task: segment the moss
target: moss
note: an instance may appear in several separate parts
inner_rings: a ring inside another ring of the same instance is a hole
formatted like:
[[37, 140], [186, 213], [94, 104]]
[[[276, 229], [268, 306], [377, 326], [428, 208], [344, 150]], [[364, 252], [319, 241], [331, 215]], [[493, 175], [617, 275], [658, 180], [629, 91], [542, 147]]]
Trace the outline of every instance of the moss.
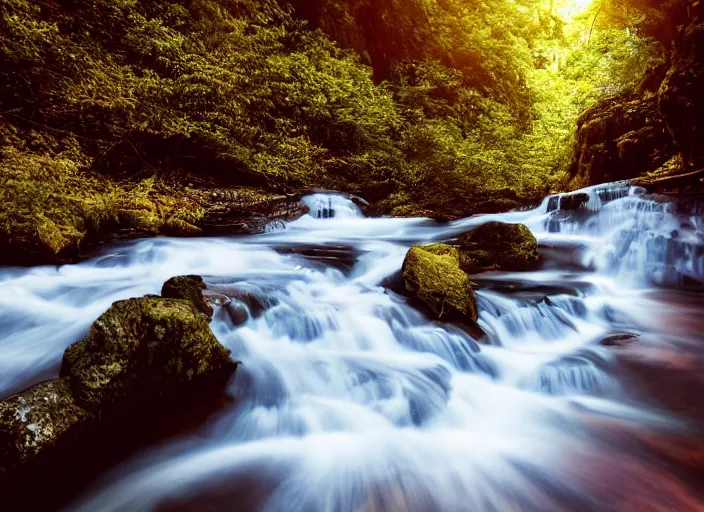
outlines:
[[464, 259], [463, 265], [467, 271], [475, 272], [487, 267], [498, 266], [501, 270], [512, 271], [521, 271], [537, 269], [541, 262], [537, 241], [528, 228], [521, 224], [510, 224], [498, 222], [489, 222], [461, 236], [459, 242]]
[[131, 408], [186, 389], [191, 392], [197, 391], [199, 385], [222, 386], [235, 370], [236, 364], [230, 360], [230, 352], [221, 346], [210, 330], [207, 317], [198, 312], [190, 301], [159, 298], [142, 298], [117, 302], [93, 324], [87, 337], [65, 350], [60, 375], [69, 379], [75, 395], [84, 407], [94, 410]]
[[0, 402], [0, 477], [4, 473], [11, 473], [46, 450], [54, 449], [58, 443], [64, 441], [68, 433], [83, 422], [88, 417], [88, 413], [76, 403], [68, 383], [62, 379], [54, 379], [37, 385], [23, 392]]
[[398, 206], [391, 210], [390, 215], [393, 217], [407, 218], [412, 217], [425, 217], [430, 218], [435, 216], [435, 212], [431, 210], [424, 209], [416, 205], [409, 204], [409, 205]]
[[431, 311], [440, 319], [466, 319], [476, 321], [477, 317], [476, 301], [469, 277], [460, 268], [460, 253], [457, 248], [442, 244], [411, 248], [404, 261], [402, 273], [406, 288], [409, 292], [426, 304]]
[[[132, 183], [117, 183], [90, 170], [92, 160], [84, 154], [71, 137], [60, 139], [34, 132], [30, 133], [36, 152], [24, 147], [26, 143], [15, 137], [5, 124], [5, 130], [0, 129], [0, 141], [4, 140], [9, 143], [0, 150], [0, 247], [5, 247], [0, 259], [8, 263], [27, 263], [51, 261], [75, 253], [85, 240], [114, 229], [132, 228], [154, 233], [164, 232], [177, 228], [183, 232], [189, 228], [188, 220], [195, 221], [202, 216], [202, 208], [185, 193], [173, 190], [160, 180], [152, 177]], [[34, 255], [27, 261], [27, 254]]]
[[167, 219], [162, 230], [168, 235], [181, 236], [194, 236], [202, 234], [203, 232], [202, 228], [189, 223], [181, 219], [175, 218], [175, 219]]

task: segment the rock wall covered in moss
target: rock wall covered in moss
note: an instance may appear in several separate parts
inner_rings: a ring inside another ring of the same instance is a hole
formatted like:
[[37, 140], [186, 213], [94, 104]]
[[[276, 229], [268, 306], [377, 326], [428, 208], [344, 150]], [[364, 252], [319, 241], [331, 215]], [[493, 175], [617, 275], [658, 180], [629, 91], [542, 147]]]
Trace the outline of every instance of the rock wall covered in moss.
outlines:
[[648, 70], [635, 90], [603, 100], [585, 112], [579, 121], [577, 153], [573, 171], [582, 185], [642, 177], [640, 183], [663, 182], [663, 178], [673, 177], [671, 191], [690, 190], [702, 190], [698, 179], [685, 181], [674, 179], [680, 175], [686, 175], [699, 170], [704, 166], [704, 95], [704, 10], [700, 2], [670, 2], [660, 7], [661, 24], [653, 23], [651, 28], [664, 45], [666, 59], [662, 65]]

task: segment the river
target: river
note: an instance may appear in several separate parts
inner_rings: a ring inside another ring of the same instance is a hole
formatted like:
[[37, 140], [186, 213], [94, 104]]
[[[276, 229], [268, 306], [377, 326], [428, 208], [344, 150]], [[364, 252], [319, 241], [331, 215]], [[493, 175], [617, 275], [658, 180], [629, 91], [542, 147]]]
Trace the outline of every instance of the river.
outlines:
[[[324, 511], [389, 511], [704, 510], [700, 486], [704, 457], [699, 442], [704, 415], [698, 406], [704, 385], [697, 373], [704, 361], [701, 286], [704, 275], [704, 219], [697, 208], [688, 209], [621, 183], [587, 189], [589, 203], [579, 211], [560, 211], [558, 198], [548, 198], [535, 210], [479, 216], [443, 225], [426, 219], [367, 218], [344, 196], [319, 194], [305, 199], [311, 212], [295, 222], [274, 226], [265, 234], [242, 237], [143, 240], [110, 247], [88, 261], [58, 268], [0, 269], [0, 396], [6, 396], [57, 374], [64, 348], [84, 336], [92, 322], [116, 300], [156, 293], [170, 276], [202, 274], [211, 292], [227, 295], [228, 289], [244, 289], [265, 303], [263, 311], [249, 311], [246, 323], [236, 327], [224, 307], [217, 308], [211, 326], [217, 337], [242, 363], [230, 385], [233, 404], [213, 416], [198, 432], [145, 452], [111, 471], [67, 509], [80, 511], [203, 510]], [[381, 284], [398, 272], [410, 245], [448, 240], [489, 220], [526, 223], [540, 243], [546, 262], [540, 271], [525, 273], [490, 272], [475, 277], [483, 340], [476, 340], [460, 327], [433, 321]], [[616, 333], [628, 333], [627, 346], [605, 346], [599, 342]]]

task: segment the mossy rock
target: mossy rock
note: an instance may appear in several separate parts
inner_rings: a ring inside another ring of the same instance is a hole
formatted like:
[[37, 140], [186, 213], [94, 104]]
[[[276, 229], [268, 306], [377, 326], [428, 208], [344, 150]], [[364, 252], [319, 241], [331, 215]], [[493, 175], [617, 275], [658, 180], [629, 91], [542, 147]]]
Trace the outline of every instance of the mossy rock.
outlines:
[[202, 391], [203, 387], [221, 388], [235, 371], [237, 364], [231, 360], [229, 351], [221, 346], [210, 330], [207, 317], [197, 311], [190, 301], [160, 298], [141, 298], [117, 302], [94, 323], [85, 339], [69, 347], [64, 354], [60, 375], [69, 379], [75, 396], [81, 405], [92, 410], [128, 410], [181, 393], [195, 394]]
[[201, 276], [191, 275], [189, 276], [181, 276], [172, 278], [165, 282], [161, 291], [161, 296], [165, 298], [178, 299], [183, 299], [191, 301], [196, 308], [210, 318], [213, 316], [213, 308], [203, 297], [202, 292], [206, 287]]
[[542, 258], [539, 253], [537, 240], [526, 226], [521, 224], [510, 224], [498, 222], [489, 222], [472, 231], [461, 236], [459, 240], [462, 256], [462, 268], [469, 273], [475, 273], [487, 268], [496, 268], [507, 271], [520, 271], [535, 270], [540, 266]]
[[65, 379], [54, 379], [37, 385], [21, 393], [0, 401], [0, 476], [13, 473], [17, 468], [31, 461], [48, 450], [54, 449], [57, 444], [65, 442], [68, 434], [79, 428], [89, 418], [89, 413], [77, 404], [70, 387]]
[[414, 247], [409, 250], [405, 259], [402, 272], [406, 288], [412, 295], [422, 301], [440, 320], [477, 320], [477, 309], [475, 295], [469, 277], [460, 267], [461, 253], [457, 248], [442, 244], [432, 246]]
[[[107, 451], [103, 443], [124, 442], [126, 451], [138, 446], [142, 435], [148, 438], [157, 421], [178, 422], [199, 414], [197, 408], [215, 406], [225, 386], [237, 367], [228, 350], [221, 346], [210, 330], [208, 317], [197, 309], [193, 300], [152, 297], [117, 301], [93, 325], [87, 337], [65, 350], [59, 378], [39, 384], [0, 402], [0, 487], [17, 483], [32, 486], [38, 473], [54, 481], [57, 470], [70, 466], [67, 458], [76, 457], [70, 464], [99, 467]], [[193, 287], [190, 299], [200, 298], [201, 278], [189, 276], [169, 281], [170, 285], [183, 291]], [[123, 439], [114, 439], [123, 432], [131, 432]], [[58, 477], [70, 482], [72, 475]]]

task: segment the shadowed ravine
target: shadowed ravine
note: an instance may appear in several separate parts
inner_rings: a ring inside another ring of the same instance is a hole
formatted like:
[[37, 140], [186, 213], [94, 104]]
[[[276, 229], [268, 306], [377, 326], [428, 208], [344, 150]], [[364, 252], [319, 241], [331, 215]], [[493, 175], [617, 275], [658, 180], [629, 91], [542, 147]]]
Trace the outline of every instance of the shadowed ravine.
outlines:
[[[215, 415], [197, 435], [144, 454], [108, 475], [67, 509], [84, 511], [271, 510], [303, 511], [460, 510], [703, 510], [704, 442], [699, 442], [704, 409], [699, 403], [704, 390], [700, 284], [704, 278], [704, 222], [698, 211], [644, 196], [644, 191], [621, 184], [587, 190], [591, 201], [579, 211], [561, 211], [557, 200], [548, 198], [537, 210], [475, 217], [443, 226], [423, 219], [369, 219], [344, 197], [322, 195], [306, 198], [311, 214], [258, 236], [210, 239], [152, 239], [112, 248], [99, 257], [71, 267], [0, 270], [0, 393], [3, 397], [56, 374], [65, 348], [85, 334], [91, 323], [115, 300], [158, 292], [165, 279], [182, 274], [203, 275], [212, 293], [225, 293], [236, 282], [267, 302], [265, 311], [251, 311], [246, 324], [235, 328], [224, 308], [216, 311], [211, 326], [217, 337], [242, 363], [231, 385], [234, 404]], [[490, 220], [525, 223], [538, 238], [547, 261], [541, 271], [518, 274], [491, 272], [477, 276], [480, 325], [487, 336], [480, 344], [458, 327], [431, 321], [381, 284], [400, 269], [408, 247], [420, 243], [449, 239]], [[627, 346], [605, 346], [601, 341], [618, 332], [640, 336]]]

